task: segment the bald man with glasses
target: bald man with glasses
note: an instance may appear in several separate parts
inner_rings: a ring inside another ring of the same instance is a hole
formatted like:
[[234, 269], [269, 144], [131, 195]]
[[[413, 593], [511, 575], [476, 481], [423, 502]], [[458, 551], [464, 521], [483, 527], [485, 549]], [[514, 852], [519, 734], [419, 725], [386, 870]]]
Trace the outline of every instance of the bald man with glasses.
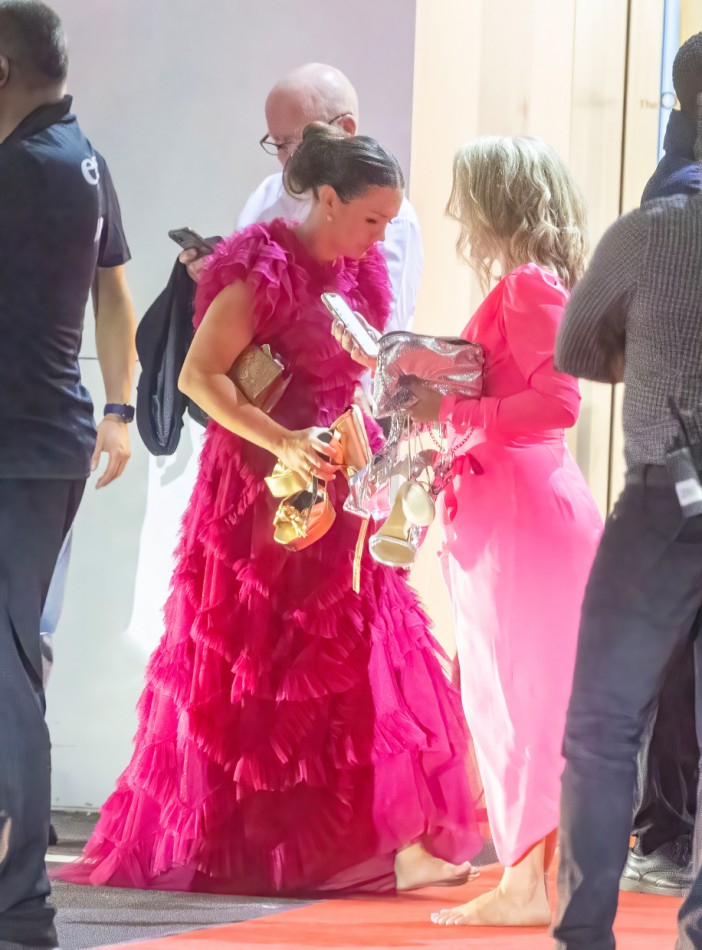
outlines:
[[[271, 89], [265, 104], [267, 131], [258, 144], [269, 154], [277, 158], [283, 167], [299, 143], [305, 126], [315, 121], [321, 121], [338, 126], [350, 135], [356, 134], [358, 123], [358, 99], [356, 91], [347, 77], [336, 68], [324, 64], [312, 63], [298, 68], [282, 79]], [[423, 266], [423, 249], [420, 226], [416, 213], [408, 199], [404, 198], [398, 215], [387, 227], [383, 248], [393, 292], [393, 308], [386, 331], [410, 329], [413, 322], [417, 293]], [[283, 188], [282, 170], [268, 176], [250, 196], [236, 220], [237, 229], [279, 218], [300, 222], [306, 219], [312, 204], [311, 198], [289, 196]], [[194, 261], [195, 251], [184, 251], [178, 259], [188, 266], [188, 274], [197, 281], [203, 261]]]

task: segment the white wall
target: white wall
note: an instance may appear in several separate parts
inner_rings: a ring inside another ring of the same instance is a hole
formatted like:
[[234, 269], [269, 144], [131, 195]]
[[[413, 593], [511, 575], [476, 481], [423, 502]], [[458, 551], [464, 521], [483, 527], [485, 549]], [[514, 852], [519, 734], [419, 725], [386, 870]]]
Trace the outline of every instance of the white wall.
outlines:
[[[166, 282], [176, 250], [166, 236], [167, 229], [187, 224], [204, 233], [228, 233], [246, 196], [263, 176], [279, 168], [256, 144], [265, 131], [263, 105], [268, 87], [289, 69], [311, 60], [333, 63], [348, 74], [360, 93], [362, 131], [375, 135], [394, 151], [409, 174], [415, 3], [402, 0], [198, 0], [52, 0], [68, 31], [71, 53], [70, 88], [83, 130], [107, 159], [117, 187], [133, 257], [128, 272], [139, 316]], [[53, 803], [63, 807], [100, 805], [129, 756], [144, 665], [161, 632], [160, 610], [166, 595], [177, 525], [195, 475], [198, 429], [193, 424], [185, 430], [178, 455], [166, 460], [149, 459], [133, 429], [133, 458], [124, 478], [97, 494], [89, 484], [77, 521], [66, 604], [55, 642], [56, 662], [48, 693], [48, 718], [54, 745]], [[105, 402], [88, 318], [82, 360], [83, 375], [99, 410]]]

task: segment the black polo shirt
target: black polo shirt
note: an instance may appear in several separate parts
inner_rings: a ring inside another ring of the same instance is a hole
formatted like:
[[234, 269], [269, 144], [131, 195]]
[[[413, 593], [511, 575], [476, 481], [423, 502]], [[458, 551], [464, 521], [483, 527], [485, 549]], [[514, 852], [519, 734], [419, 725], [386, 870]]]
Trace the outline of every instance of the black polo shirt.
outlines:
[[123, 265], [130, 257], [123, 231], [117, 197], [105, 162], [82, 133], [71, 108], [71, 97], [39, 108], [27, 117], [0, 145], [0, 478], [87, 478], [96, 435], [91, 398], [81, 382], [78, 360], [86, 305], [97, 267]]

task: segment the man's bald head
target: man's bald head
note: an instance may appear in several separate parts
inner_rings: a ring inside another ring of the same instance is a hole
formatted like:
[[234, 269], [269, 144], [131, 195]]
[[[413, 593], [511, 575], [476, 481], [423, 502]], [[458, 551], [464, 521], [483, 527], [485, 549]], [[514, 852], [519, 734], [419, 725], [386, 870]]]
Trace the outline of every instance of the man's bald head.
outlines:
[[350, 134], [356, 134], [358, 119], [358, 98], [355, 90], [349, 79], [339, 70], [326, 64], [310, 63], [296, 69], [275, 84], [267, 97], [265, 109], [269, 137], [274, 142], [286, 147], [279, 149], [279, 158], [283, 164], [298, 145], [305, 127], [314, 121], [333, 122]]

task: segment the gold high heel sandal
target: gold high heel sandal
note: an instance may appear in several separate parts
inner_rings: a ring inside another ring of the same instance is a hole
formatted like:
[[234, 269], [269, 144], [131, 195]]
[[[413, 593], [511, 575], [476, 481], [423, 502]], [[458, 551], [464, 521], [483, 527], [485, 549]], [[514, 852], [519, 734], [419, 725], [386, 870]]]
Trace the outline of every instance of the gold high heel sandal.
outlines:
[[299, 551], [313, 544], [326, 534], [335, 521], [336, 513], [329, 499], [325, 484], [314, 477], [311, 486], [283, 500], [279, 506], [274, 519], [274, 540], [292, 551]]
[[373, 457], [370, 444], [363, 420], [363, 414], [358, 406], [353, 405], [342, 414], [331, 426], [331, 433], [338, 433], [344, 461], [343, 466], [343, 472], [347, 479], [356, 474], [367, 466]]
[[278, 498], [286, 498], [307, 488], [308, 484], [302, 475], [292, 470], [286, 465], [282, 461], [278, 460], [273, 470], [272, 474], [264, 479], [273, 497]]
[[[372, 462], [373, 455], [360, 408], [353, 404], [331, 425], [331, 431], [339, 436], [343, 459], [342, 471], [348, 482]], [[361, 522], [354, 553], [352, 577], [352, 587], [355, 593], [360, 593], [361, 565], [364, 545], [370, 518], [364, 517]]]
[[[330, 501], [325, 482], [313, 476], [311, 484], [307, 485], [303, 477], [290, 469], [279, 460], [271, 476], [265, 480], [274, 497], [283, 497], [274, 517], [274, 540], [292, 551], [300, 551], [314, 543], [326, 534], [335, 521], [336, 512]], [[334, 434], [330, 431], [320, 434], [320, 440], [329, 444], [334, 438]]]

